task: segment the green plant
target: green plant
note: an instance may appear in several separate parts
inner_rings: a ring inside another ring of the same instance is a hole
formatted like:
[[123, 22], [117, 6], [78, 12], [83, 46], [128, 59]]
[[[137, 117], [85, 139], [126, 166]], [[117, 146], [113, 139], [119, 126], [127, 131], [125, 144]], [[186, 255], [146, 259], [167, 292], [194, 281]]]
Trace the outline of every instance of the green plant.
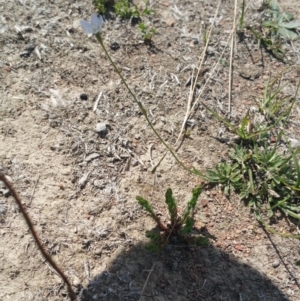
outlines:
[[289, 13], [281, 12], [276, 0], [271, 0], [265, 7], [265, 20], [261, 24], [261, 28], [255, 30], [252, 26], [247, 26], [259, 42], [277, 58], [280, 60], [283, 60], [286, 52], [282, 45], [284, 40], [294, 40], [298, 38], [297, 28], [300, 28], [300, 21], [293, 20], [293, 15]]
[[[283, 94], [283, 87], [281, 84], [281, 78], [284, 72], [290, 68], [285, 68], [273, 80], [269, 80], [266, 86], [263, 96], [257, 102], [259, 108], [251, 114], [248, 111], [241, 121], [239, 127], [235, 126], [220, 116], [203, 103], [205, 108], [210, 112], [220, 121], [227, 125], [229, 129], [237, 135], [236, 143], [229, 152], [229, 161], [220, 163], [213, 168], [207, 171], [206, 180], [210, 183], [222, 185], [225, 193], [227, 195], [234, 191], [252, 208], [257, 219], [269, 230], [273, 233], [278, 233], [267, 225], [263, 220], [263, 216], [273, 217], [275, 212], [281, 211], [285, 216], [300, 219], [300, 169], [297, 156], [300, 154], [300, 148], [294, 149], [289, 145], [288, 140], [284, 135], [284, 128], [287, 123], [292, 109], [296, 100], [300, 83], [299, 82], [293, 95], [288, 96]], [[282, 146], [283, 136], [286, 143], [285, 151]], [[274, 134], [276, 137], [276, 141], [274, 141]]]
[[94, 5], [96, 9], [97, 9], [99, 14], [105, 14], [106, 12], [106, 8], [108, 0], [93, 0]]
[[227, 126], [230, 131], [237, 135], [238, 141], [242, 141], [244, 143], [253, 143], [258, 140], [262, 139], [275, 128], [279, 125], [281, 126], [285, 124], [289, 117], [297, 96], [300, 82], [295, 92], [293, 95], [283, 95], [281, 92], [283, 88], [280, 84], [281, 83], [280, 79], [284, 72], [291, 68], [288, 67], [282, 70], [273, 80], [269, 80], [265, 88], [263, 96], [261, 99], [256, 100], [259, 107], [259, 112], [257, 113], [250, 114], [249, 110], [241, 120], [240, 124], [237, 126], [233, 124], [228, 120], [227, 120], [208, 107], [205, 103], [201, 102], [201, 103], [214, 117]]
[[286, 156], [278, 150], [278, 143], [281, 139], [281, 135], [279, 135], [276, 145], [272, 146], [266, 143], [255, 143], [252, 147], [240, 145], [235, 145], [233, 150], [229, 152], [230, 162], [222, 164], [222, 170], [232, 170], [234, 165], [234, 172], [220, 173], [220, 164], [213, 170], [208, 170], [208, 178], [210, 182], [222, 184], [227, 193], [230, 185], [253, 210], [256, 216], [260, 217], [265, 213], [270, 219], [276, 210], [280, 210], [287, 216], [300, 219], [300, 209], [299, 205], [300, 197], [300, 170], [296, 156], [300, 151], [300, 147], [295, 151], [290, 148], [291, 155]]
[[140, 16], [137, 6], [134, 5], [132, 8], [130, 5], [129, 0], [119, 0], [115, 5], [114, 7], [116, 14], [122, 18], [127, 19], [134, 18], [138, 19]]
[[[152, 242], [145, 247], [151, 250], [158, 250], [162, 248], [168, 241], [171, 236], [177, 236], [181, 238], [187, 238], [186, 236], [191, 233], [194, 225], [193, 213], [198, 199], [202, 191], [202, 187], [201, 185], [192, 190], [192, 197], [188, 203], [186, 208], [181, 217], [178, 212], [177, 203], [170, 188], [166, 191], [165, 196], [165, 201], [167, 205], [170, 218], [170, 222], [166, 225], [162, 223], [160, 219], [155, 213], [152, 207], [148, 201], [140, 196], [137, 196], [136, 198], [138, 202], [150, 215], [157, 224], [157, 228], [154, 230], [146, 232], [146, 236], [151, 239]], [[192, 241], [194, 242], [203, 245], [207, 242], [207, 238], [197, 238]]]
[[298, 34], [296, 31], [297, 28], [300, 27], [300, 21], [293, 20], [293, 15], [289, 13], [281, 12], [276, 0], [271, 0], [269, 3], [269, 9], [267, 10], [268, 16], [267, 20], [262, 23], [262, 26], [267, 29], [266, 35], [272, 39], [276, 39], [280, 36], [285, 39], [292, 40], [298, 38]]
[[242, 9], [241, 16], [239, 22], [239, 28], [241, 29], [244, 25], [245, 9], [245, 0], [243, 0], [242, 3]]
[[139, 24], [139, 28], [141, 32], [142, 36], [143, 39], [145, 43], [151, 43], [152, 38], [155, 33], [156, 33], [156, 29], [154, 28], [148, 28], [146, 24], [142, 22], [140, 23]]

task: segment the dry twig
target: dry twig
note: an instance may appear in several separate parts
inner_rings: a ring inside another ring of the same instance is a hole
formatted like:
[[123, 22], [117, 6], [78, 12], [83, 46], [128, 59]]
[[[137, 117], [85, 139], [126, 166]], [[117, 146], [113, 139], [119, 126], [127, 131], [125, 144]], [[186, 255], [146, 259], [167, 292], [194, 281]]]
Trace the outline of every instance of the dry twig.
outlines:
[[45, 259], [53, 268], [59, 275], [67, 286], [68, 290], [69, 297], [71, 301], [75, 301], [76, 297], [74, 292], [68, 279], [61, 269], [58, 266], [53, 260], [49, 254], [46, 251], [42, 245], [42, 244], [35, 230], [32, 222], [25, 210], [24, 206], [23, 206], [20, 198], [10, 182], [7, 179], [3, 173], [0, 173], [0, 181], [3, 181], [18, 205], [22, 214], [23, 214], [25, 220], [38, 247]]

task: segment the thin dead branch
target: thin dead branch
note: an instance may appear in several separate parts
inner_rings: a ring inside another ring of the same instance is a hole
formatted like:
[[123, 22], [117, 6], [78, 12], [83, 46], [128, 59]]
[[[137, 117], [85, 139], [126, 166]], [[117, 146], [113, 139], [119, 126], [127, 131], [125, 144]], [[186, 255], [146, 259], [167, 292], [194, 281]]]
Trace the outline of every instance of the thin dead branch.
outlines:
[[0, 181], [3, 181], [18, 205], [22, 214], [23, 214], [25, 220], [38, 247], [45, 259], [53, 268], [59, 275], [67, 286], [68, 290], [68, 294], [71, 301], [75, 301], [76, 297], [71, 285], [68, 279], [64, 273], [53, 260], [49, 254], [47, 253], [42, 244], [35, 230], [32, 222], [25, 210], [24, 206], [23, 206], [20, 198], [10, 182], [7, 179], [3, 173], [0, 173]]

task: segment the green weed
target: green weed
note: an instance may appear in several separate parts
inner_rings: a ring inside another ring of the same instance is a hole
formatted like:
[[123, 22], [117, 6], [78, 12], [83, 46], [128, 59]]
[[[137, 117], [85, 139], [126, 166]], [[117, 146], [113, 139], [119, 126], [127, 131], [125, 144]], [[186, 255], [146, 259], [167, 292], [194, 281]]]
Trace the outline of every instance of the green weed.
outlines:
[[[237, 142], [229, 152], [229, 162], [222, 162], [207, 172], [206, 180], [211, 183], [223, 185], [224, 193], [228, 196], [233, 190], [252, 208], [257, 219], [263, 223], [262, 216], [274, 217], [275, 212], [279, 211], [288, 217], [300, 219], [300, 169], [297, 156], [300, 154], [300, 148], [294, 149], [289, 145], [288, 140], [284, 135], [284, 127], [289, 117], [297, 96], [300, 83], [298, 85], [295, 94], [291, 96], [287, 96], [282, 93], [281, 78], [283, 71], [273, 80], [268, 82], [262, 98], [257, 101], [259, 108], [255, 115], [257, 121], [251, 117], [249, 111], [241, 121], [240, 126], [236, 127], [212, 110], [205, 106], [218, 120], [226, 124], [239, 138]], [[274, 142], [274, 136], [277, 132], [277, 136]], [[285, 147], [282, 146], [284, 140], [285, 142]]]
[[[256, 29], [250, 26], [247, 26], [259, 42], [277, 58], [283, 61], [286, 51], [283, 46], [283, 42], [297, 39], [299, 35], [296, 28], [300, 28], [300, 21], [294, 20], [293, 15], [285, 12], [281, 12], [276, 0], [272, 0], [268, 2], [268, 5], [264, 6], [265, 16], [265, 20], [261, 24], [261, 28]], [[244, 16], [243, 17], [243, 13], [239, 23], [241, 24]]]
[[140, 14], [138, 10], [137, 6], [131, 6], [129, 2], [129, 0], [120, 0], [114, 5], [115, 13], [122, 18], [126, 19], [135, 18], [137, 19], [140, 18]]
[[143, 39], [146, 44], [150, 44], [152, 40], [153, 35], [156, 33], [156, 29], [154, 28], [148, 28], [146, 24], [142, 22], [139, 24], [139, 28], [141, 32], [142, 36]]
[[98, 13], [102, 15], [106, 13], [107, 6], [108, 0], [93, 0], [93, 2], [95, 7], [98, 11]]
[[262, 98], [256, 100], [260, 115], [250, 114], [249, 110], [241, 120], [238, 126], [235, 125], [218, 114], [202, 102], [202, 104], [214, 117], [227, 126], [230, 131], [236, 135], [239, 141], [252, 144], [261, 139], [269, 133], [275, 128], [280, 125], [284, 125], [288, 119], [295, 102], [298, 89], [294, 95], [283, 95], [281, 92], [283, 88], [280, 84], [281, 76], [288, 68], [286, 68], [276, 76], [274, 80], [267, 82]]
[[[194, 222], [193, 215], [196, 204], [199, 197], [202, 191], [202, 186], [199, 186], [192, 190], [192, 197], [188, 203], [186, 208], [182, 215], [179, 215], [178, 211], [177, 202], [170, 188], [166, 191], [165, 196], [165, 202], [167, 205], [170, 218], [170, 222], [166, 225], [162, 223], [160, 219], [155, 213], [152, 207], [148, 201], [138, 195], [136, 198], [138, 202], [150, 215], [157, 224], [157, 228], [154, 230], [146, 232], [146, 236], [151, 239], [151, 243], [146, 246], [147, 249], [152, 250], [159, 250], [166, 244], [171, 236], [177, 236], [183, 239], [188, 238], [187, 235], [190, 234], [194, 226]], [[199, 245], [204, 245], [208, 243], [208, 239], [203, 237], [200, 237], [193, 239], [193, 242]]]
[[[223, 185], [226, 195], [230, 192], [229, 188], [232, 187], [240, 196], [254, 211], [257, 216], [266, 215], [270, 218], [274, 216], [275, 211], [279, 210], [287, 216], [300, 219], [300, 209], [299, 205], [300, 195], [299, 182], [300, 178], [299, 169], [294, 158], [300, 151], [299, 147], [296, 151], [290, 150], [293, 155], [286, 156], [278, 150], [278, 142], [273, 146], [265, 144], [260, 145], [256, 144], [251, 148], [240, 145], [235, 145], [233, 150], [229, 152], [230, 162], [217, 165], [215, 169], [208, 171], [208, 178], [213, 183], [219, 183]], [[219, 172], [225, 170], [231, 172]]]

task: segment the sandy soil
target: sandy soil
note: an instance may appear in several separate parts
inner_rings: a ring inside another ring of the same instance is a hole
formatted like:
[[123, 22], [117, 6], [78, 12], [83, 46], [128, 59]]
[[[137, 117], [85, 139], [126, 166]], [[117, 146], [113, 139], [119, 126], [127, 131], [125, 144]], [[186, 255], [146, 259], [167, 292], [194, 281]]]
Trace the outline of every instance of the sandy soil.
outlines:
[[[168, 216], [163, 202], [165, 190], [170, 186], [183, 209], [190, 196], [191, 189], [200, 183], [200, 178], [189, 174], [177, 165], [173, 157], [167, 155], [154, 175], [150, 172], [166, 151], [153, 134], [94, 38], [86, 35], [80, 27], [79, 19], [89, 19], [94, 10], [92, 4], [84, 1], [35, 0], [1, 1], [0, 6], [0, 168], [13, 182], [34, 224], [44, 246], [69, 277], [79, 300], [128, 300], [161, 301], [165, 300], [300, 301], [299, 268], [295, 263], [300, 257], [299, 241], [270, 235], [261, 228], [248, 208], [235, 196], [227, 199], [218, 187], [203, 192], [198, 203], [196, 213], [196, 226], [211, 236], [209, 248], [192, 247], [173, 240], [159, 255], [145, 250], [145, 231], [156, 226], [135, 201], [137, 195], [148, 198], [164, 220]], [[144, 19], [157, 29], [152, 46], [143, 44], [139, 30], [128, 21], [122, 21], [112, 13], [107, 14], [102, 36], [105, 44], [130, 85], [150, 113], [151, 120], [164, 139], [174, 148], [185, 114], [190, 87], [189, 82], [204, 46], [204, 36], [215, 14], [217, 2], [206, 0], [174, 0], [170, 1], [150, 1], [150, 6], [156, 15]], [[68, 300], [65, 287], [60, 279], [40, 254], [13, 199], [2, 184], [0, 190], [0, 300]], [[254, 103], [254, 98], [262, 95], [265, 82], [285, 66], [256, 44], [252, 37], [247, 35], [244, 42], [237, 41], [233, 57], [232, 120], [237, 122]], [[203, 87], [202, 99], [222, 114], [227, 111], [230, 47], [226, 47], [232, 24], [234, 2], [224, 1], [221, 6], [198, 83], [200, 91]], [[224, 159], [230, 146], [213, 137], [230, 137], [230, 133], [198, 104], [189, 118], [189, 125], [177, 154], [186, 165], [204, 171]], [[299, 97], [288, 132], [292, 138], [299, 139]], [[245, 19], [250, 23], [259, 20], [259, 1], [253, 1], [248, 8]], [[282, 1], [282, 9], [293, 12], [295, 19], [300, 19], [300, 1]], [[283, 78], [289, 92], [299, 79], [299, 74], [294, 69]], [[296, 41], [288, 57], [288, 64], [299, 64], [300, 43]], [[282, 221], [272, 226], [296, 234], [298, 227]], [[212, 68], [225, 48], [224, 57], [218, 67]], [[100, 135], [95, 129], [100, 122], [104, 129]], [[95, 103], [101, 92], [101, 97], [96, 108]]]

